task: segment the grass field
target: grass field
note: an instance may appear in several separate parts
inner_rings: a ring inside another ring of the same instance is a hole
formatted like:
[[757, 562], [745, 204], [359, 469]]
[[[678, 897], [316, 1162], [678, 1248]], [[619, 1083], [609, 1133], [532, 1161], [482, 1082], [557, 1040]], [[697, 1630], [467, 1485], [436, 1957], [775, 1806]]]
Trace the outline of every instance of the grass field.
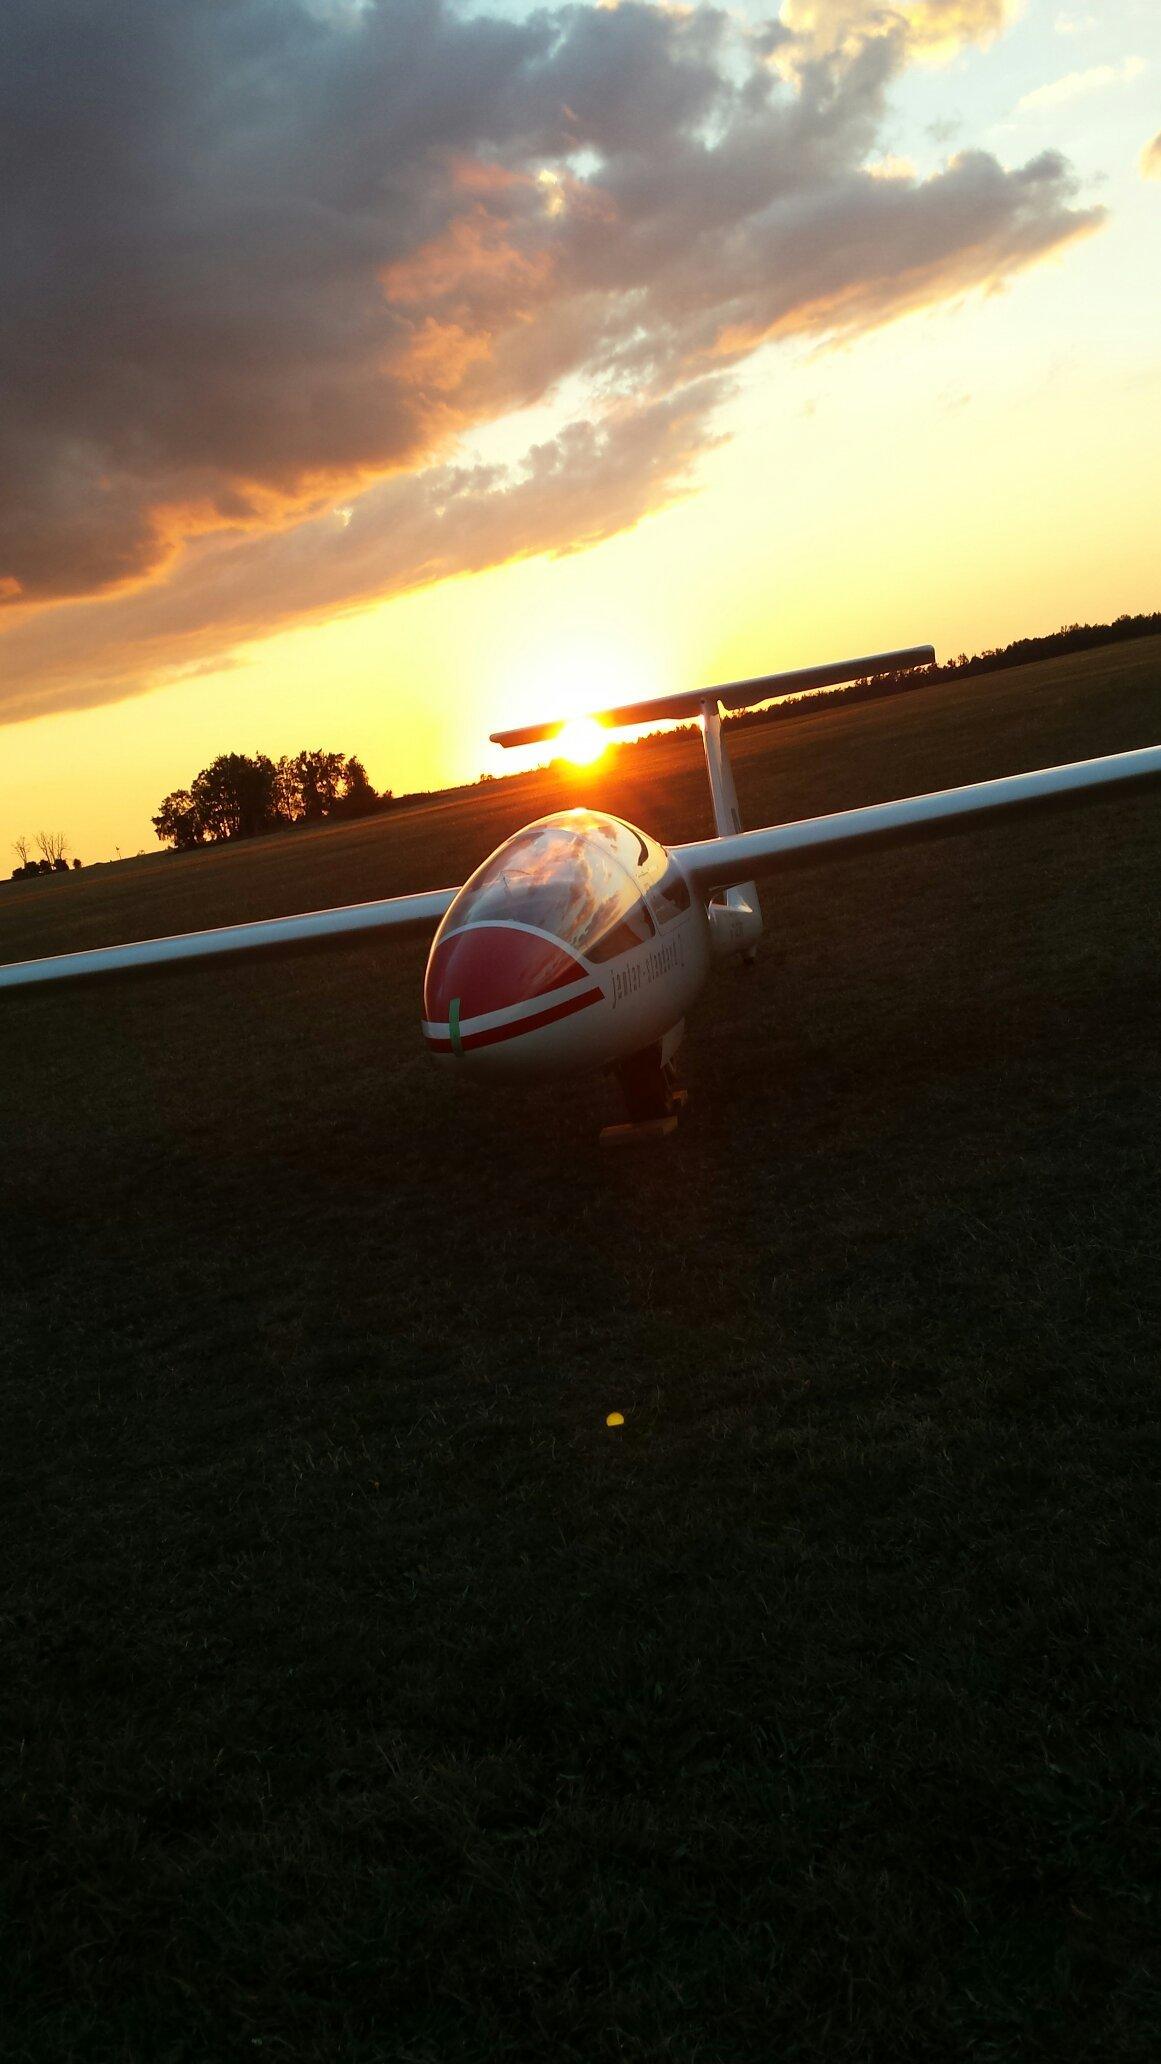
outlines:
[[[0, 2010], [4, 2064], [80, 2059], [199, 2064], [262, 2056], [353, 2064], [526, 2064], [1150, 2060], [1161, 2054], [1161, 1185], [1158, 1181], [1161, 802], [1144, 799], [794, 876], [766, 896], [769, 937], [753, 975], [723, 974], [690, 1023], [683, 1127], [655, 1153], [602, 1154], [595, 1135], [616, 1104], [609, 1084], [479, 1098], [429, 1070], [416, 1030], [423, 951], [384, 944], [0, 998], [5, 1914]], [[602, 773], [544, 774], [356, 825], [0, 889], [0, 959], [455, 882], [510, 828], [563, 800], [596, 799], [675, 840], [708, 831], [704, 778], [688, 736], [625, 752]], [[1156, 741], [1161, 734], [1161, 639], [747, 731], [735, 753], [744, 818], [754, 824]]]

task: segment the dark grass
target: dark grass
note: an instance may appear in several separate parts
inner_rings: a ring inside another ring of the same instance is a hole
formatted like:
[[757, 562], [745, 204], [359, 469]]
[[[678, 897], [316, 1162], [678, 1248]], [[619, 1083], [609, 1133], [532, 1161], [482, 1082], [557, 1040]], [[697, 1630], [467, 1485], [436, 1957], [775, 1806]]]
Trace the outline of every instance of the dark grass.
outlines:
[[[620, 1158], [597, 1148], [608, 1086], [479, 1100], [428, 1070], [415, 1031], [422, 952], [383, 946], [4, 999], [1, 1020], [6, 1922], [0, 2050], [7, 2060], [90, 2059], [527, 2060], [1155, 2060], [1161, 2048], [1161, 1795], [1158, 1042], [1161, 805], [1140, 800], [792, 878], [766, 895], [770, 937], [754, 975], [721, 977], [690, 1025], [690, 1112], [665, 1150]], [[1161, 640], [790, 722], [737, 742], [742, 809], [753, 823], [1152, 741], [1161, 731]], [[565, 794], [548, 775], [435, 808], [223, 853], [156, 859], [0, 892], [2, 958], [456, 880], [505, 831]], [[676, 839], [707, 828], [696, 748], [688, 739], [650, 746], [573, 785]]]

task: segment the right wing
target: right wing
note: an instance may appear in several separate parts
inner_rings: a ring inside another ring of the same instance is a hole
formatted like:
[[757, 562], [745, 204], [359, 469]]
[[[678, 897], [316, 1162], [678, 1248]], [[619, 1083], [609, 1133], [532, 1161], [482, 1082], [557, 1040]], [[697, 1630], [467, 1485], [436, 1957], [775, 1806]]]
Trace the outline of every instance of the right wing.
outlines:
[[977, 825], [1144, 789], [1161, 781], [1161, 746], [1114, 755], [675, 847], [671, 849], [690, 882], [703, 896], [792, 868], [817, 865], [864, 850], [918, 842], [970, 829]]
[[309, 912], [304, 914], [78, 952], [0, 966], [0, 989], [120, 972], [236, 953], [275, 949], [332, 937], [387, 930], [400, 937], [432, 933], [459, 891], [448, 889]]

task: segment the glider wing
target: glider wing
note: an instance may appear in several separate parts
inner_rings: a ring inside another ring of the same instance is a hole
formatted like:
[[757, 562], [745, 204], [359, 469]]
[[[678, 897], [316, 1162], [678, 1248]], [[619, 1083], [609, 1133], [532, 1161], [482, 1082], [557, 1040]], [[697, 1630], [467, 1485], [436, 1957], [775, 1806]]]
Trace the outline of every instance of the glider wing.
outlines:
[[1161, 746], [1114, 755], [680, 846], [672, 849], [690, 882], [705, 895], [759, 878], [877, 848], [920, 842], [970, 829], [977, 825], [1138, 791], [1161, 783]]
[[298, 915], [78, 952], [0, 966], [0, 989], [141, 969], [232, 954], [291, 947], [335, 937], [386, 931], [398, 936], [430, 935], [458, 892], [448, 889], [303, 913]]

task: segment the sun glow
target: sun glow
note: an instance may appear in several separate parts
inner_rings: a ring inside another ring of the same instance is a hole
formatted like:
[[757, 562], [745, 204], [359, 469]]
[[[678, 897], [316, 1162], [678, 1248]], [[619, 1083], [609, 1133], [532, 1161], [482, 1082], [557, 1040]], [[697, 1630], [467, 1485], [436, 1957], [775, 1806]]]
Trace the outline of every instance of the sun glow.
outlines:
[[607, 728], [591, 717], [582, 716], [568, 721], [557, 736], [555, 743], [557, 753], [577, 765], [590, 765], [600, 758], [610, 741], [610, 734]]
[[560, 727], [544, 740], [514, 749], [494, 748], [488, 771], [507, 775], [560, 759], [582, 767], [591, 765], [624, 734], [601, 723], [600, 714], [663, 694], [672, 679], [655, 645], [643, 639], [639, 627], [622, 618], [617, 605], [617, 637], [598, 634], [566, 610], [536, 612], [545, 620], [538, 636], [527, 639], [518, 655], [505, 654], [490, 683], [484, 680], [480, 691], [496, 729], [552, 724]]

